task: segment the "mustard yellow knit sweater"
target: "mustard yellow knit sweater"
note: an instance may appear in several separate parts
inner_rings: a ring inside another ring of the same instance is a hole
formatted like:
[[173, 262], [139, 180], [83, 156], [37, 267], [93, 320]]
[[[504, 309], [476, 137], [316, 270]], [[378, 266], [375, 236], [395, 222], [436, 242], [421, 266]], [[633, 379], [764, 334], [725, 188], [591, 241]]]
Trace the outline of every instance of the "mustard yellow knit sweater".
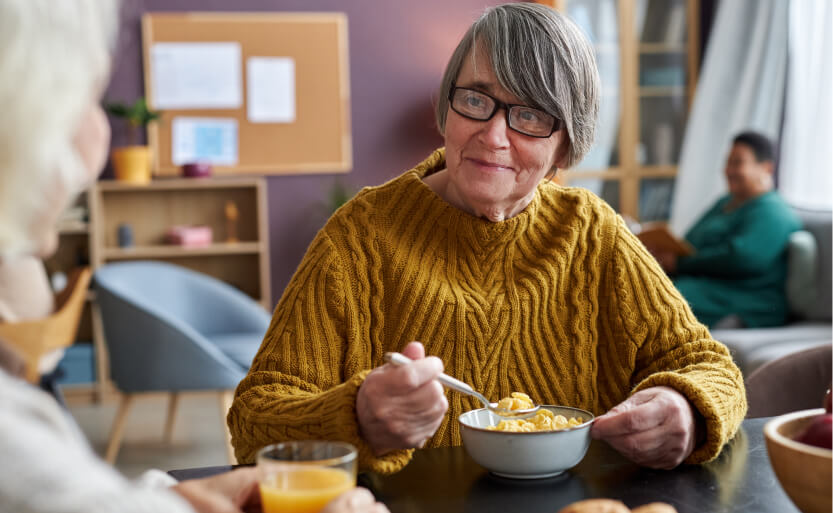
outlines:
[[[356, 392], [369, 370], [383, 364], [383, 354], [416, 340], [445, 362], [446, 373], [465, 381], [494, 401], [514, 391], [528, 392], [538, 403], [576, 406], [600, 415], [638, 390], [664, 384], [683, 393], [706, 420], [707, 439], [687, 460], [698, 463], [714, 458], [738, 427], [747, 410], [742, 377], [725, 347], [711, 338], [649, 254], [607, 205], [585, 190], [541, 183], [534, 200], [518, 216], [496, 223], [474, 217], [446, 203], [421, 181], [421, 176], [444, 167], [444, 150], [438, 150], [418, 167], [379, 187], [366, 188], [336, 213], [314, 239], [275, 310], [273, 321], [247, 376], [239, 385], [228, 419], [238, 460], [251, 463], [258, 449], [267, 444], [290, 439], [330, 439], [347, 441], [359, 447], [361, 468], [382, 472], [396, 471], [408, 462], [412, 451], [397, 451], [377, 459], [360, 436], [355, 411]], [[474, 399], [450, 391], [448, 413], [428, 447], [461, 444], [457, 415], [479, 406]]]

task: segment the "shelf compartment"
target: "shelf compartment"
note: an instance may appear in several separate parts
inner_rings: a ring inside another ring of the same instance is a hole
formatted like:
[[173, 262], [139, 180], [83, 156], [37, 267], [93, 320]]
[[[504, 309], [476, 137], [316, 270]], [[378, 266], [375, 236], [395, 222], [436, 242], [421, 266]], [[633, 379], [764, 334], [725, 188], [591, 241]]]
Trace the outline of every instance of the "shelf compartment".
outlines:
[[260, 239], [259, 228], [258, 191], [254, 182], [224, 180], [204, 182], [197, 188], [183, 188], [187, 184], [199, 180], [165, 180], [149, 188], [109, 184], [99, 190], [102, 222], [97, 225], [97, 236], [105, 248], [117, 248], [119, 227], [126, 224], [130, 228], [136, 248], [165, 246], [165, 232], [175, 225], [203, 225], [211, 228], [215, 244], [225, 248], [225, 242], [231, 235], [225, 213], [225, 206], [228, 201], [235, 205], [238, 215], [236, 223], [236, 238], [243, 244], [256, 242]]

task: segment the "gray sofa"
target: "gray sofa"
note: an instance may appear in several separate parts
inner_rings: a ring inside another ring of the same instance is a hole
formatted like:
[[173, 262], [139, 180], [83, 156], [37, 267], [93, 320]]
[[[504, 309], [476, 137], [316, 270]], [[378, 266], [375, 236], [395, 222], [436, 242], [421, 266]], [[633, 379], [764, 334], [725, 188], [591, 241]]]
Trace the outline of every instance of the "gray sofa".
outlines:
[[781, 327], [741, 329], [712, 329], [712, 336], [729, 347], [736, 362], [745, 376], [762, 365], [787, 354], [822, 345], [833, 343], [833, 325], [831, 321], [831, 269], [833, 265], [833, 255], [831, 251], [831, 234], [833, 230], [833, 213], [829, 211], [815, 211], [795, 208], [804, 223], [804, 230], [793, 234], [788, 248], [788, 265], [787, 294], [792, 314], [791, 323]]

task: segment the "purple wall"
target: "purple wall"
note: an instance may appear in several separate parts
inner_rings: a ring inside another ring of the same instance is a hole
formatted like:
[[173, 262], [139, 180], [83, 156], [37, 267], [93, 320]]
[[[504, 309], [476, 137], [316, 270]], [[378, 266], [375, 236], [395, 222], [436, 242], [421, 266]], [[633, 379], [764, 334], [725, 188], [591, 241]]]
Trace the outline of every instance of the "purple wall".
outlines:
[[[502, 2], [494, 0], [424, 0], [407, 2], [379, 0], [236, 0], [129, 0], [124, 2], [124, 21], [114, 64], [112, 80], [104, 99], [131, 101], [144, 93], [141, 57], [140, 17], [145, 12], [178, 11], [345, 11], [348, 18], [352, 129], [354, 163], [352, 172], [346, 175], [279, 176], [268, 177], [269, 220], [273, 303], [277, 302], [311, 240], [326, 218], [325, 201], [329, 190], [337, 180], [354, 190], [391, 179], [418, 162], [442, 142], [434, 127], [432, 101], [444, 67], [459, 38], [484, 7]], [[126, 134], [115, 125], [113, 144], [123, 144]]]

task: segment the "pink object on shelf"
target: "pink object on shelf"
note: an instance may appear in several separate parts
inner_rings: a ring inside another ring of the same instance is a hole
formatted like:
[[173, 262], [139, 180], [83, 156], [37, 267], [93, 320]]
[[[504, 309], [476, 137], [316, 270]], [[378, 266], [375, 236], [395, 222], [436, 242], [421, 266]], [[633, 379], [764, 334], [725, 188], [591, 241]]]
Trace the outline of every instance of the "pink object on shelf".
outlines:
[[178, 245], [185, 247], [199, 247], [211, 245], [213, 239], [212, 229], [207, 226], [193, 226], [180, 225], [169, 228], [165, 235], [166, 243]]
[[193, 162], [182, 165], [182, 172], [183, 176], [191, 178], [202, 178], [212, 176], [212, 167], [210, 163], [204, 162]]

